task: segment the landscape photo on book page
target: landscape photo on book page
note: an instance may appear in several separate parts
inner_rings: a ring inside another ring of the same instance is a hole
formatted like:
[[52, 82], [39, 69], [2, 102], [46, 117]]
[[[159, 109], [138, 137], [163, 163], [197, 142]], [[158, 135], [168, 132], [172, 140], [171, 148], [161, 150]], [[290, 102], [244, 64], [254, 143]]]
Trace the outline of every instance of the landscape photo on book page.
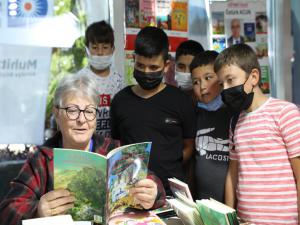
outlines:
[[72, 216], [73, 220], [78, 221], [92, 221], [94, 216], [101, 217], [103, 221], [107, 221], [110, 215], [121, 213], [129, 208], [139, 208], [140, 206], [135, 205], [131, 196], [129, 196], [129, 189], [139, 180], [146, 178], [148, 171], [148, 164], [151, 148], [151, 142], [143, 142], [119, 147], [111, 152], [106, 156], [86, 151], [70, 149], [54, 149], [54, 189], [62, 188], [70, 190], [76, 200], [73, 207], [69, 212]]

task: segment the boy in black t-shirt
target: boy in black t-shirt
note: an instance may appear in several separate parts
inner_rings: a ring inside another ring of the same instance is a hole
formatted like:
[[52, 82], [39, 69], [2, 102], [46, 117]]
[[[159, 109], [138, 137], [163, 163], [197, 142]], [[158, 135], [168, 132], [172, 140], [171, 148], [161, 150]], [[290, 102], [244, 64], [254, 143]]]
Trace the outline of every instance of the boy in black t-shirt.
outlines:
[[149, 169], [155, 172], [158, 177], [163, 181], [167, 194], [171, 194], [167, 178], [174, 177], [184, 181], [183, 166], [183, 162], [187, 161], [192, 155], [194, 148], [195, 126], [195, 114], [191, 99], [177, 88], [162, 83], [163, 75], [168, 69], [169, 64], [168, 55], [168, 51], [169, 47], [168, 38], [164, 31], [155, 27], [145, 27], [138, 34], [135, 43], [135, 55], [134, 76], [138, 84], [133, 86], [126, 87], [115, 96], [112, 102], [111, 109], [111, 128], [113, 138], [121, 141], [121, 145], [139, 142], [152, 141], [152, 147], [149, 164]]
[[224, 202], [224, 187], [228, 164], [228, 152], [229, 154], [228, 144], [230, 120], [232, 114], [229, 109], [224, 106], [220, 94], [222, 89], [217, 76], [214, 70], [214, 62], [219, 53], [212, 51], [206, 51], [194, 57], [190, 67], [192, 77], [194, 93], [198, 101], [197, 104], [197, 132], [195, 141], [196, 153], [196, 163], [195, 167], [196, 183], [196, 195], [197, 199], [209, 198], [211, 197], [219, 201]]

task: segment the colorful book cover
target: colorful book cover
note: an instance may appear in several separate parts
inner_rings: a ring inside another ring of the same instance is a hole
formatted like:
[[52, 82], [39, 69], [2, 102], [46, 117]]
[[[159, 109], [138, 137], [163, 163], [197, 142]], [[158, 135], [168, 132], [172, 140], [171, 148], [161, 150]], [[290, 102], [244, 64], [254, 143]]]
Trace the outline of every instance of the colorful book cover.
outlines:
[[212, 29], [213, 35], [224, 35], [225, 33], [225, 27], [224, 16], [224, 12], [212, 12]]
[[72, 216], [74, 220], [83, 220], [92, 221], [96, 215], [106, 221], [110, 216], [116, 212], [121, 213], [129, 207], [140, 208], [134, 204], [128, 192], [130, 187], [140, 180], [146, 178], [148, 162], [150, 154], [151, 146], [151, 142], [144, 142], [130, 145], [122, 146], [110, 152], [106, 157], [92, 152], [70, 149], [54, 149], [54, 189], [64, 188], [70, 190], [74, 195], [76, 199], [74, 206], [69, 212]]
[[253, 23], [244, 23], [244, 31], [245, 41], [248, 42], [255, 42], [256, 38], [254, 37], [256, 37], [255, 30], [255, 24]]
[[126, 27], [129, 28], [139, 28], [139, 0], [125, 0], [125, 17]]
[[256, 33], [259, 34], [267, 34], [268, 30], [268, 19], [266, 13], [267, 12], [256, 12], [255, 23], [256, 21]]
[[170, 16], [171, 10], [171, 0], [161, 0], [156, 2], [156, 21], [157, 27], [163, 29], [167, 30], [171, 30], [171, 14]]
[[222, 51], [226, 48], [226, 38], [224, 37], [213, 37], [212, 40], [212, 44], [213, 50], [214, 50], [220, 53]]
[[137, 208], [134, 203], [133, 198], [129, 194], [129, 189], [138, 181], [146, 178], [148, 170], [148, 163], [150, 155], [151, 144], [146, 142], [136, 145], [129, 145], [125, 148], [120, 151], [113, 151], [108, 154], [108, 188], [107, 215], [113, 216], [124, 212], [126, 208], [131, 207]]
[[134, 55], [133, 51], [126, 50], [125, 53], [125, 77], [124, 75], [125, 83], [128, 85], [133, 85], [137, 83], [134, 77], [133, 78], [134, 64]]
[[269, 71], [269, 67], [267, 66], [261, 66], [261, 88], [263, 92], [263, 93], [268, 94], [270, 93], [270, 84]]
[[188, 29], [188, 5], [187, 1], [173, 1], [171, 5], [171, 30], [188, 32], [187, 31]]
[[156, 0], [140, 0], [140, 28], [143, 28], [147, 26], [156, 26], [156, 16], [155, 12], [156, 6]]
[[76, 201], [70, 212], [74, 220], [92, 220], [94, 215], [104, 215], [104, 210], [106, 190], [106, 174], [107, 160], [100, 155], [85, 151], [66, 149], [54, 149], [54, 189], [58, 189], [62, 188], [67, 189], [74, 193]]

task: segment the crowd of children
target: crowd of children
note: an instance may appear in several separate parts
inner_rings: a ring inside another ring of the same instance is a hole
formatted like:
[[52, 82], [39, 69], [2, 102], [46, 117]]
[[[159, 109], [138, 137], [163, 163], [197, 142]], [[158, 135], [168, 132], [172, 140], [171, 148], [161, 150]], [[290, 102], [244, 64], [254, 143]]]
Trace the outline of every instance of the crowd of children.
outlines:
[[[159, 177], [163, 184], [167, 195], [171, 195], [167, 178], [175, 177], [181, 180], [192, 180], [195, 186], [194, 195], [197, 199], [213, 198], [237, 209], [238, 214], [243, 220], [256, 224], [299, 224], [300, 209], [300, 112], [295, 105], [286, 101], [265, 96], [260, 89], [261, 71], [255, 52], [247, 44], [235, 44], [220, 53], [203, 49], [200, 43], [190, 40], [181, 43], [175, 53], [175, 77], [178, 87], [174, 87], [163, 82], [163, 76], [170, 66], [168, 37], [164, 31], [155, 27], [145, 27], [138, 33], [135, 41], [134, 70], [133, 75], [138, 84], [125, 87], [124, 78], [113, 68], [114, 39], [113, 28], [104, 21], [91, 24], [86, 30], [85, 39], [88, 66], [77, 73], [81, 76], [89, 76], [96, 79], [100, 101], [97, 119], [97, 131], [100, 135], [118, 141], [121, 145], [147, 141], [152, 141], [152, 149], [148, 168]], [[193, 173], [185, 173], [183, 167], [186, 163], [192, 165]]]

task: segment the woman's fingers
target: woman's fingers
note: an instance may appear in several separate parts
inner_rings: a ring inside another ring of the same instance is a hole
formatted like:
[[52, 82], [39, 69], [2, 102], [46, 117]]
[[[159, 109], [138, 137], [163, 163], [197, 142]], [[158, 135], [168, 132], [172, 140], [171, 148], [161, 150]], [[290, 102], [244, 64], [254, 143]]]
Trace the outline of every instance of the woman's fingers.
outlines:
[[61, 197], [57, 199], [53, 200], [49, 202], [49, 205], [51, 209], [59, 207], [59, 206], [71, 203], [74, 203], [75, 199], [75, 197], [71, 195], [72, 196], [62, 197]]
[[63, 214], [65, 214], [66, 211], [70, 209], [74, 206], [74, 203], [70, 203], [68, 204], [62, 205], [55, 208], [52, 208], [51, 211], [51, 216]]

